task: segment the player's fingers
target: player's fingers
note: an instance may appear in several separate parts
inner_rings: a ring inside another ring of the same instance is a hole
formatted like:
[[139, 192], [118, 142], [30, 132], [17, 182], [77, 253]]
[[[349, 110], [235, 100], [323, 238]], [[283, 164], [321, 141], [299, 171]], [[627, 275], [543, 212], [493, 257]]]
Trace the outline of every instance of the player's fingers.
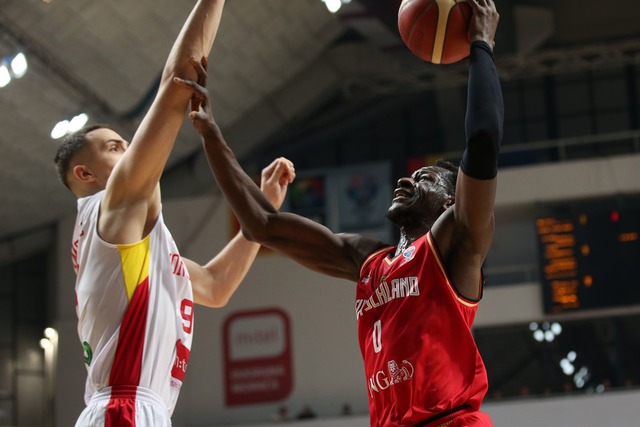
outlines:
[[279, 164], [277, 159], [270, 164], [262, 170], [262, 175], [263, 179], [269, 179], [273, 176], [276, 171]]
[[284, 184], [285, 185], [293, 181], [294, 176], [295, 178], [295, 173], [290, 166], [285, 160], [281, 158], [276, 161], [278, 161], [277, 166], [272, 176], [273, 180], [280, 184]]
[[204, 86], [206, 85], [207, 72], [203, 64], [194, 57], [190, 57], [190, 61], [196, 72], [198, 77], [197, 80], [198, 83]]
[[206, 88], [196, 82], [187, 79], [183, 79], [179, 77], [174, 77], [174, 82], [180, 85], [188, 88], [194, 91], [193, 96], [198, 98], [202, 100], [203, 99], [208, 98], [208, 92]]
[[469, 3], [471, 7], [474, 12], [478, 10], [480, 7], [479, 1], [477, 0], [468, 0], [468, 4]]
[[287, 176], [288, 180], [288, 182], [292, 182], [295, 178], [296, 174], [295, 173], [295, 168], [293, 162], [286, 158], [282, 157], [281, 159], [286, 168], [285, 172]]
[[188, 80], [183, 79], [178, 77], [174, 77], [173, 81], [179, 85], [185, 87], [192, 89], [194, 88], [195, 82]]

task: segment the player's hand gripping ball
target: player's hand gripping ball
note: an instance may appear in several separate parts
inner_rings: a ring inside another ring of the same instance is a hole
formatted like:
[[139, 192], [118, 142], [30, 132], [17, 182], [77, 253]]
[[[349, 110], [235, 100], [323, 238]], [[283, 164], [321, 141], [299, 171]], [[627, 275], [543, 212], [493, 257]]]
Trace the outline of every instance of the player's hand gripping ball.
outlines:
[[428, 62], [436, 64], [450, 64], [467, 57], [470, 53], [469, 26], [472, 10], [467, 0], [403, 0], [398, 11], [398, 26], [401, 37], [406, 46], [418, 57]]

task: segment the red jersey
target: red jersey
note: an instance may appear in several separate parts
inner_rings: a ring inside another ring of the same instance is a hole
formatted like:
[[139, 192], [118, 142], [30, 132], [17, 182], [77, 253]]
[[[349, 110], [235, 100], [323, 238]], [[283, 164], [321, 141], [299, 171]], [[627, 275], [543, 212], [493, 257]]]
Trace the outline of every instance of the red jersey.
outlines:
[[488, 387], [486, 370], [472, 335], [471, 328], [477, 309], [478, 302], [468, 300], [459, 295], [448, 279], [432, 237], [430, 233], [417, 240], [394, 259], [396, 247], [384, 248], [370, 255], [362, 265], [356, 293], [356, 311], [360, 349], [363, 357], [369, 395], [370, 426], [378, 427], [412, 426], [448, 411], [467, 405], [472, 410], [478, 410]]

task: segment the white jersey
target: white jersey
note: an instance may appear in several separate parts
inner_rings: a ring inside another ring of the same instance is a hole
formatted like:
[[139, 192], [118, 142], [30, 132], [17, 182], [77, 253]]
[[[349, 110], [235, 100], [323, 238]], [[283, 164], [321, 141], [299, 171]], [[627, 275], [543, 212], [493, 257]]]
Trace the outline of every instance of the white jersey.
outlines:
[[78, 200], [78, 211], [72, 245], [72, 260], [76, 276], [76, 306], [78, 318], [78, 334], [85, 351], [85, 359], [88, 373], [85, 391], [85, 401], [87, 405], [101, 390], [110, 389], [111, 400], [130, 395], [132, 388], [155, 394], [164, 404], [169, 417], [174, 409], [186, 369], [191, 347], [194, 314], [192, 289], [187, 270], [170, 233], [164, 223], [161, 214], [149, 235], [137, 243], [120, 245], [107, 243], [98, 236], [98, 217], [103, 191]]

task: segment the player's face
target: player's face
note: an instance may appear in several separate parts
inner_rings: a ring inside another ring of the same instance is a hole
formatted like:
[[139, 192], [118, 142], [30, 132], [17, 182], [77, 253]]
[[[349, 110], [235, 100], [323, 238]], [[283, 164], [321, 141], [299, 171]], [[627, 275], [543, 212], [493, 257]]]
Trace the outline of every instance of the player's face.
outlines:
[[88, 148], [90, 153], [87, 165], [95, 176], [97, 182], [101, 188], [106, 188], [106, 183], [113, 169], [128, 147], [128, 142], [124, 140], [121, 136], [111, 129], [102, 128], [89, 132], [87, 135]]
[[401, 226], [416, 222], [420, 224], [432, 224], [445, 209], [447, 203], [451, 198], [447, 193], [446, 176], [449, 172], [442, 167], [429, 166], [417, 170], [409, 177], [398, 179], [397, 187], [394, 191], [391, 205], [388, 211], [387, 216], [391, 221]]

